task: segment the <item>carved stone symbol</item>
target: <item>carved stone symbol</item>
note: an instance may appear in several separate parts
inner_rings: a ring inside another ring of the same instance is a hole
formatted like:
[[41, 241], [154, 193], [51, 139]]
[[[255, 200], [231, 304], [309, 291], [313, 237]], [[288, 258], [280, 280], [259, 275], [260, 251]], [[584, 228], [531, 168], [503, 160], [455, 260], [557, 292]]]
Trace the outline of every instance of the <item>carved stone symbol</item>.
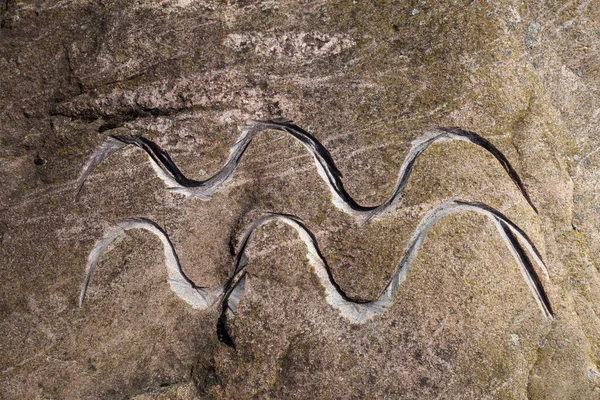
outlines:
[[[274, 221], [280, 221], [294, 228], [306, 246], [308, 259], [325, 290], [326, 301], [351, 323], [361, 324], [386, 311], [392, 304], [399, 285], [404, 281], [429, 229], [446, 216], [463, 211], [473, 211], [484, 215], [492, 221], [514, 257], [524, 278], [544, 316], [552, 320], [553, 311], [540, 279], [530, 258], [534, 260], [546, 280], [549, 280], [548, 271], [538, 251], [530, 239], [519, 227], [498, 211], [482, 203], [451, 200], [441, 203], [422, 219], [415, 230], [389, 283], [378, 298], [367, 303], [350, 299], [335, 281], [312, 233], [297, 217], [283, 214], [270, 214], [254, 222], [243, 235], [237, 251], [237, 259], [231, 274], [224, 284], [213, 290], [197, 286], [185, 274], [180, 265], [175, 249], [164, 231], [154, 222], [142, 218], [128, 220], [121, 223], [98, 242], [90, 254], [86, 270], [86, 277], [80, 296], [81, 307], [94, 271], [106, 247], [117, 237], [127, 230], [144, 229], [154, 234], [162, 241], [170, 286], [175, 294], [195, 309], [206, 309], [217, 304], [223, 307], [218, 327], [219, 337], [225, 343], [234, 344], [226, 331], [226, 318], [235, 312], [244, 292], [247, 278], [245, 270], [247, 265], [246, 250], [255, 232], [263, 226]], [[223, 168], [207, 180], [197, 181], [186, 178], [169, 156], [167, 152], [151, 141], [142, 137], [132, 136], [111, 137], [95, 151], [83, 169], [76, 191], [78, 195], [91, 172], [106, 158], [130, 144], [140, 147], [147, 153], [158, 176], [174, 191], [192, 197], [207, 201], [226, 182], [232, 177], [244, 153], [255, 135], [269, 128], [287, 132], [302, 143], [312, 154], [319, 174], [330, 190], [333, 203], [339, 208], [363, 222], [382, 217], [392, 211], [400, 202], [416, 159], [433, 143], [448, 140], [463, 140], [480, 146], [489, 152], [497, 159], [532, 207], [537, 212], [516, 172], [502, 153], [488, 141], [477, 134], [456, 128], [441, 128], [433, 130], [416, 140], [402, 165], [395, 189], [391, 196], [379, 206], [365, 208], [353, 200], [344, 189], [340, 174], [327, 150], [310, 134], [287, 120], [281, 119], [270, 121], [260, 121], [246, 129], [238, 141], [232, 148], [229, 158]]]

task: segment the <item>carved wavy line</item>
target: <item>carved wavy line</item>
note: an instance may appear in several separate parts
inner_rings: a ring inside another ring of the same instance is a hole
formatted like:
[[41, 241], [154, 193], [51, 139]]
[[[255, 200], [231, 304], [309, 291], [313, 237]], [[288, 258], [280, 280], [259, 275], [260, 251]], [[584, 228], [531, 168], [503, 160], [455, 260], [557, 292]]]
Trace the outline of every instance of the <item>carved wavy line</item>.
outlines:
[[173, 292], [180, 298], [195, 309], [205, 309], [211, 306], [222, 295], [223, 291], [222, 287], [212, 290], [196, 286], [185, 274], [181, 268], [177, 254], [171, 242], [166, 233], [155, 223], [148, 219], [140, 218], [126, 220], [120, 223], [113, 229], [106, 234], [102, 240], [98, 241], [90, 253], [86, 267], [86, 277], [79, 296], [79, 307], [83, 306], [86, 294], [94, 272], [101, 257], [108, 245], [127, 231], [133, 229], [142, 229], [152, 233], [160, 239], [163, 245], [165, 260], [168, 276], [168, 281]]
[[[283, 214], [274, 214], [266, 216], [256, 221], [249, 227], [241, 238], [235, 267], [229, 279], [225, 283], [214, 290], [199, 287], [187, 278], [182, 270], [174, 248], [164, 231], [153, 222], [145, 219], [135, 219], [126, 221], [120, 224], [96, 244], [89, 257], [86, 276], [80, 297], [80, 306], [82, 305], [93, 273], [105, 249], [114, 239], [127, 230], [139, 228], [144, 229], [158, 236], [163, 244], [168, 274], [168, 280], [174, 293], [194, 308], [205, 309], [220, 301], [223, 306], [223, 312], [220, 321], [224, 321], [227, 313], [235, 311], [244, 292], [247, 277], [245, 270], [247, 265], [246, 250], [255, 232], [263, 226], [275, 221], [280, 221], [294, 228], [307, 248], [307, 258], [325, 290], [325, 297], [328, 304], [339, 312], [342, 317], [355, 324], [363, 324], [374, 317], [383, 313], [392, 305], [399, 286], [403, 283], [428, 231], [439, 221], [449, 215], [464, 211], [473, 211], [484, 215], [493, 221], [498, 231], [516, 260], [523, 277], [542, 313], [547, 319], [553, 319], [553, 311], [541, 281], [529, 257], [533, 259], [549, 281], [548, 271], [539, 253], [530, 239], [520, 228], [498, 211], [481, 203], [456, 201], [448, 201], [439, 205], [422, 219], [413, 234], [391, 280], [378, 298], [369, 302], [361, 302], [349, 298], [335, 281], [325, 259], [320, 252], [316, 239], [307, 227], [296, 217]], [[219, 334], [223, 339], [227, 339], [226, 331]]]
[[505, 156], [489, 141], [475, 133], [456, 128], [439, 128], [432, 130], [415, 140], [399, 171], [399, 176], [393, 193], [380, 205], [371, 207], [359, 205], [345, 190], [340, 173], [327, 149], [310, 134], [290, 121], [283, 119], [259, 121], [245, 129], [238, 141], [232, 147], [227, 162], [215, 175], [203, 181], [198, 181], [187, 178], [179, 169], [166, 151], [150, 140], [137, 136], [117, 136], [111, 137], [96, 149], [84, 167], [77, 184], [76, 198], [90, 174], [106, 158], [128, 145], [135, 145], [146, 152], [156, 173], [165, 183], [169, 189], [186, 195], [208, 201], [218, 189], [233, 176], [246, 150], [255, 136], [261, 132], [270, 129], [288, 133], [303, 144], [313, 156], [318, 173], [330, 190], [334, 205], [344, 211], [362, 220], [378, 218], [392, 211], [400, 202], [416, 159], [432, 144], [450, 140], [459, 140], [466, 141], [481, 147], [493, 155], [498, 161], [533, 209], [538, 213], [519, 176]]

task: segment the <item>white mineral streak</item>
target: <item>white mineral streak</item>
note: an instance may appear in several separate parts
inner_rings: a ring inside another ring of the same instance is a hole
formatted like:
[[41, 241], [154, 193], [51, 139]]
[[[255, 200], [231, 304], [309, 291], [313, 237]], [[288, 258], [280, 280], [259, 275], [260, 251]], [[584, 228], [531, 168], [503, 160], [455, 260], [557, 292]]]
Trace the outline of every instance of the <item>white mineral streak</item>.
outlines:
[[310, 32], [288, 33], [280, 35], [269, 35], [257, 32], [243, 34], [233, 33], [228, 35], [223, 44], [227, 47], [236, 51], [253, 50], [257, 55], [281, 58], [285, 58], [306, 61], [316, 58], [322, 58], [339, 54], [355, 46], [356, 42], [347, 34], [329, 34], [317, 32]]

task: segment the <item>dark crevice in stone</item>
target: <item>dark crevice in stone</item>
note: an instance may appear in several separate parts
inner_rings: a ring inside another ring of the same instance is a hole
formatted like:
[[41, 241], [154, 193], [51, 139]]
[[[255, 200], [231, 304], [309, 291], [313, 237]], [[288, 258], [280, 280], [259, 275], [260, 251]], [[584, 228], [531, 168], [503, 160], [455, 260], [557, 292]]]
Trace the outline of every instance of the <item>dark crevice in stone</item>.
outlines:
[[33, 161], [36, 166], [41, 166], [45, 164], [46, 162], [46, 160], [42, 158], [38, 155], [36, 155]]
[[49, 112], [49, 116], [60, 116], [89, 123], [101, 120], [103, 120], [97, 129], [99, 133], [120, 127], [129, 122], [142, 118], [166, 116], [175, 116], [181, 113], [194, 110], [194, 107], [166, 108], [145, 108], [127, 109], [117, 114], [111, 114], [99, 112], [92, 110], [87, 110], [74, 112], [67, 110], [61, 110], [59, 104]]

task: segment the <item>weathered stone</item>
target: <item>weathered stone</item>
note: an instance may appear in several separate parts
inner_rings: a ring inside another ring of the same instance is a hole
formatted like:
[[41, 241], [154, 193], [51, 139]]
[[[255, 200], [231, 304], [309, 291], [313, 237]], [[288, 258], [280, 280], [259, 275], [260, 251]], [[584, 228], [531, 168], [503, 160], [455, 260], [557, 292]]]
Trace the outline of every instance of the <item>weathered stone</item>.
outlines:
[[[600, 397], [600, 128], [600, 9], [594, 1], [540, 1], [359, 2], [154, 0], [145, 2], [6, 0], [0, 7], [0, 239], [1, 298], [0, 311], [0, 383], [3, 398], [132, 398], [146, 399], [231, 398], [441, 398], [596, 399]], [[552, 279], [544, 282], [557, 319], [550, 323], [540, 313], [512, 257], [491, 223], [475, 213], [455, 214], [432, 228], [391, 310], [364, 325], [351, 325], [329, 306], [305, 256], [303, 245], [290, 228], [274, 225], [260, 231], [250, 253], [248, 289], [229, 327], [237, 348], [219, 344], [215, 330], [218, 311], [193, 311], [169, 290], [159, 241], [143, 232], [130, 232], [103, 257], [82, 310], [76, 306], [88, 253], [107, 228], [129, 217], [148, 217], [163, 227], [174, 243], [186, 273], [196, 283], [214, 288], [226, 279], [235, 260], [231, 250], [248, 224], [269, 211], [298, 215], [314, 233], [340, 287], [352, 298], [373, 299], [386, 285], [418, 221], [438, 204], [451, 198], [483, 202], [502, 211], [527, 233], [541, 252]], [[501, 150], [518, 172], [540, 213], [535, 213], [492, 156], [471, 144], [451, 142], [432, 146], [418, 160], [397, 213], [362, 225], [333, 206], [308, 152], [287, 136], [272, 131], [255, 138], [232, 181], [208, 203], [167, 192], [140, 151], [127, 150], [110, 158], [95, 171], [77, 201], [73, 202], [75, 183], [87, 156], [110, 135], [142, 134], [166, 149], [189, 177], [210, 176], [220, 168], [248, 119], [284, 116], [307, 128], [328, 148], [341, 172], [347, 191], [362, 205], [380, 204], [393, 190], [399, 169], [413, 139], [435, 126], [456, 126], [479, 133]]]

